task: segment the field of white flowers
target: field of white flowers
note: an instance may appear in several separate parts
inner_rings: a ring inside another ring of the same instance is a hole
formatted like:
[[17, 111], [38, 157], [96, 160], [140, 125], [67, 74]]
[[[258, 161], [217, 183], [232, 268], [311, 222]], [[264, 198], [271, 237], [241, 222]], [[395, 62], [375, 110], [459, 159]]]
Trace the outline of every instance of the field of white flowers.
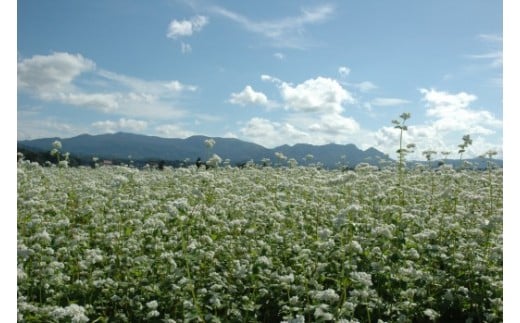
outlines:
[[423, 166], [406, 170], [402, 177], [391, 167], [380, 170], [362, 164], [352, 171], [322, 170], [312, 167], [250, 167], [242, 169], [227, 167], [205, 170], [194, 168], [143, 170], [120, 166], [92, 168], [43, 167], [23, 161], [18, 164], [17, 238], [18, 320], [25, 322], [320, 322], [502, 322], [502, 170], [455, 170], [449, 166], [433, 170]]

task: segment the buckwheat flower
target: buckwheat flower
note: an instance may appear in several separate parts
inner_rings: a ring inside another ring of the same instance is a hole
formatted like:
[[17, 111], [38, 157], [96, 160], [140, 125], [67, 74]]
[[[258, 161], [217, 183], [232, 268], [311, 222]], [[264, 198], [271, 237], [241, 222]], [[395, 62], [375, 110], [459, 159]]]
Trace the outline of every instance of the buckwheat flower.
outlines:
[[429, 308], [425, 310], [424, 311], [423, 313], [432, 321], [436, 321], [436, 319], [440, 317], [440, 314], [434, 310]]
[[50, 243], [52, 239], [51, 238], [48, 232], [47, 232], [45, 228], [43, 231], [39, 233], [34, 236], [35, 238], [41, 240], [39, 241]]
[[198, 241], [196, 240], [192, 240], [188, 246], [187, 245], [187, 250], [191, 252], [198, 249], [199, 245]]
[[160, 316], [160, 312], [156, 310], [151, 310], [153, 311], [148, 312], [146, 316], [146, 318], [150, 319], [151, 318]]
[[218, 167], [218, 166], [222, 161], [221, 157], [216, 154], [213, 154], [211, 158], [207, 161], [207, 164], [213, 167]]
[[349, 212], [353, 212], [351, 213], [356, 214], [362, 211], [362, 206], [357, 203], [353, 203], [348, 206], [347, 206], [346, 210]]
[[342, 305], [341, 307], [342, 311], [343, 311], [347, 313], [353, 313], [356, 307], [357, 306], [353, 303], [348, 301], [345, 301]]
[[220, 298], [215, 294], [213, 294], [209, 301], [213, 306], [213, 307], [218, 309], [222, 308], [222, 304]]
[[21, 282], [27, 278], [27, 274], [25, 272], [23, 268], [19, 267], [17, 269], [17, 279], [19, 284]]
[[393, 236], [391, 229], [393, 229], [393, 225], [382, 225], [372, 229], [372, 234], [389, 239], [391, 239]]
[[315, 309], [314, 316], [315, 318], [319, 320], [328, 321], [333, 320], [334, 316], [331, 313], [327, 312], [329, 307], [327, 304], [321, 304]]
[[371, 275], [365, 272], [352, 272], [350, 275], [351, 279], [355, 282], [366, 287], [372, 286]]
[[282, 160], [286, 160], [287, 158], [288, 157], [283, 154], [284, 153], [279, 152], [275, 152], [275, 156], [279, 159]]
[[299, 297], [297, 296], [292, 296], [289, 300], [289, 304], [293, 306], [294, 306], [298, 305], [299, 301]]
[[206, 139], [204, 143], [205, 143], [205, 146], [209, 149], [213, 148], [216, 142], [215, 141], [213, 138], [209, 138], [211, 139]]
[[363, 248], [361, 246], [358, 241], [352, 240], [349, 245], [349, 249], [357, 253], [361, 254], [363, 252]]
[[194, 307], [192, 302], [188, 300], [184, 300], [183, 303], [183, 307], [186, 309], [192, 309]]
[[257, 258], [256, 263], [262, 265], [268, 266], [268, 267], [272, 265], [272, 263], [270, 259], [266, 256], [261, 256]]
[[287, 322], [288, 323], [305, 323], [305, 317], [303, 315], [297, 314], [294, 318], [290, 318]]
[[409, 257], [413, 259], [419, 259], [420, 257], [419, 253], [417, 251], [415, 248], [411, 248], [408, 252]]
[[330, 229], [326, 228], [320, 228], [319, 230], [318, 228], [318, 233], [319, 237], [323, 240], [326, 240], [332, 233], [332, 231]]
[[317, 300], [325, 302], [335, 302], [339, 300], [339, 295], [332, 289], [328, 289], [323, 291], [318, 291], [314, 293], [314, 298]]
[[290, 275], [279, 276], [280, 282], [284, 284], [290, 284], [294, 282], [294, 277], [293, 273], [288, 274]]
[[60, 141], [56, 140], [57, 141], [54, 141], [52, 145], [54, 149], [61, 149], [62, 147], [62, 145]]
[[189, 206], [188, 199], [184, 197], [177, 199], [176, 200], [172, 202], [173, 206], [178, 210], [182, 212], [186, 212], [188, 210]]
[[70, 322], [77, 323], [89, 322], [89, 318], [85, 314], [85, 308], [76, 304], [72, 304], [64, 308], [59, 307], [54, 309], [51, 313], [51, 315], [59, 320], [66, 318], [70, 318]]
[[158, 305], [158, 302], [156, 300], [152, 300], [152, 301], [146, 303], [146, 305], [149, 309], [153, 310], [157, 309]]

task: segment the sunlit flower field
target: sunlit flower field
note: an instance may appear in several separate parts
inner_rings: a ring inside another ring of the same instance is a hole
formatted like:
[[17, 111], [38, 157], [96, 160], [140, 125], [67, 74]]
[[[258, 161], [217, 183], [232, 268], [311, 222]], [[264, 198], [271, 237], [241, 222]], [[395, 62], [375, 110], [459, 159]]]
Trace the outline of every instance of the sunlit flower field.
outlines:
[[349, 171], [319, 169], [315, 167], [221, 167], [205, 170], [194, 167], [161, 170], [113, 166], [93, 168], [44, 167], [21, 160], [18, 165], [17, 241], [18, 318], [20, 322], [455, 322], [502, 322], [502, 170], [454, 169], [448, 166], [432, 169], [425, 166], [412, 167], [398, 174], [395, 166], [379, 169], [364, 163]]

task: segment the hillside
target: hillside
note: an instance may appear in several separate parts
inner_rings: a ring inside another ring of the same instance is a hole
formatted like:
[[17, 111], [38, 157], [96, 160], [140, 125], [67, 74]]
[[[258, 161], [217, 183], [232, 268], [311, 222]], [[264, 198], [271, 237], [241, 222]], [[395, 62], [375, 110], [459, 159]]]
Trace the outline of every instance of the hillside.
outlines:
[[[218, 155], [223, 159], [229, 159], [232, 164], [240, 164], [252, 160], [257, 163], [261, 163], [262, 159], [269, 158], [273, 163], [277, 161], [276, 152], [280, 152], [289, 158], [293, 158], [300, 164], [309, 162], [320, 163], [325, 167], [330, 168], [337, 167], [338, 163], [350, 166], [354, 166], [361, 162], [367, 162], [377, 165], [381, 159], [387, 159], [383, 153], [373, 148], [364, 151], [351, 144], [343, 145], [333, 144], [321, 145], [299, 144], [291, 146], [285, 145], [269, 149], [257, 144], [232, 138], [212, 138], [217, 142], [211, 150], [206, 147], [205, 142], [210, 137], [202, 136], [192, 136], [185, 139], [165, 138], [125, 133], [116, 133], [114, 134], [91, 135], [85, 134], [70, 138], [48, 138], [18, 141], [18, 147], [29, 150], [48, 151], [52, 148], [52, 143], [56, 140], [60, 140], [62, 144], [62, 151], [81, 158], [88, 158], [97, 157], [105, 159], [131, 160], [153, 160], [180, 161], [188, 159], [193, 162], [199, 157], [205, 161], [214, 153]], [[309, 155], [313, 155], [312, 159], [304, 160]]]

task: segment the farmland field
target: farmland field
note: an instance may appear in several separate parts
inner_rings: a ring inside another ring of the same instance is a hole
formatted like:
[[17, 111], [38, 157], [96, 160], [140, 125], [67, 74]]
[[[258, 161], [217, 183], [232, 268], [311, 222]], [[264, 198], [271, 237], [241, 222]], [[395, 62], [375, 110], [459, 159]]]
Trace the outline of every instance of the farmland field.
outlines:
[[378, 170], [363, 163], [351, 171], [323, 170], [312, 167], [255, 167], [200, 170], [195, 167], [159, 170], [141, 170], [120, 166], [89, 168], [43, 167], [23, 161], [18, 164], [17, 242], [18, 290], [18, 320], [26, 322], [264, 322], [502, 322], [502, 170], [455, 170], [449, 166], [433, 170], [423, 166], [409, 169], [401, 176], [391, 167]]

